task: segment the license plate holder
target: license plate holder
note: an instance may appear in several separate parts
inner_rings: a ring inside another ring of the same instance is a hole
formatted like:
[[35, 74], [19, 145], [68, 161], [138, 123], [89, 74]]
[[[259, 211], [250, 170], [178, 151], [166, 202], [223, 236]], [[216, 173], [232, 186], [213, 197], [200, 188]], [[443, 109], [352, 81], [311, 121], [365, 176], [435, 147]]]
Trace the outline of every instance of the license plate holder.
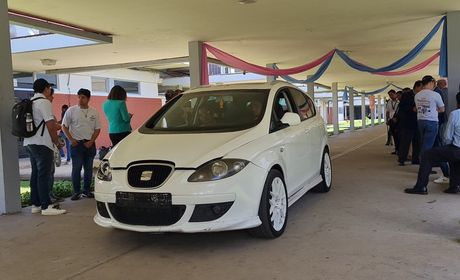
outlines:
[[124, 192], [116, 192], [116, 205], [120, 207], [127, 207], [150, 208], [157, 208], [168, 209], [172, 207], [172, 198], [171, 193], [146, 193]]

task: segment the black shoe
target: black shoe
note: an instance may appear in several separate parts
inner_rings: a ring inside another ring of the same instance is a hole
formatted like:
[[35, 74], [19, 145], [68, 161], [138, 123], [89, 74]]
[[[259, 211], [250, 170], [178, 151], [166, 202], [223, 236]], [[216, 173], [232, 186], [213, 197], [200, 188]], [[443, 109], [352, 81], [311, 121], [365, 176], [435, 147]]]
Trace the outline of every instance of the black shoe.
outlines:
[[398, 154], [397, 151], [395, 151], [390, 154], [394, 155], [397, 155]]
[[456, 194], [460, 192], [460, 186], [455, 187], [451, 188], [449, 187], [448, 189], [444, 190], [444, 193], [452, 194]]
[[90, 192], [86, 191], [84, 191], [81, 195], [81, 197], [86, 198], [94, 198], [94, 194]]
[[399, 162], [399, 164], [397, 165], [401, 166], [405, 166], [405, 163], [403, 162]]
[[74, 201], [79, 200], [81, 198], [81, 194], [80, 193], [76, 193], [72, 195], [71, 200]]
[[431, 172], [430, 170], [430, 175], [437, 174], [437, 172], [432, 170]]
[[426, 188], [424, 189], [416, 189], [415, 187], [413, 188], [408, 188], [404, 190], [406, 192], [404, 193], [413, 194], [427, 195], [428, 193]]

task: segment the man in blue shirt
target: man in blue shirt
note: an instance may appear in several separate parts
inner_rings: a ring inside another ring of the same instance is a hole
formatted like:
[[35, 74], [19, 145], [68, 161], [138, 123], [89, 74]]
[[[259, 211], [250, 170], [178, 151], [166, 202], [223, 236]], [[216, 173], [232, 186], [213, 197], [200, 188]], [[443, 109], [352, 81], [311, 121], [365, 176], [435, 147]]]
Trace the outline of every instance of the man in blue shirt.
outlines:
[[435, 147], [426, 151], [422, 154], [420, 166], [416, 185], [412, 188], [405, 189], [405, 192], [411, 194], [427, 194], [427, 186], [431, 169], [435, 163], [444, 162], [449, 162], [451, 172], [450, 173], [450, 177], [449, 188], [444, 191], [446, 193], [450, 193], [454, 194], [460, 192], [460, 92], [456, 95], [457, 105], [457, 109], [451, 112], [445, 130], [444, 136], [445, 146]]

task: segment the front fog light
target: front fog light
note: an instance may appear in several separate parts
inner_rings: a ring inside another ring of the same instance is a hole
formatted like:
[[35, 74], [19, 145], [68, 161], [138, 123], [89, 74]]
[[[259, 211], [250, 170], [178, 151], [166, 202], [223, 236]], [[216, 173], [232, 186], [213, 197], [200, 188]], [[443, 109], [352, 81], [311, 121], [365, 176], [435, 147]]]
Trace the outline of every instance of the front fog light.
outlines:
[[100, 180], [107, 181], [111, 181], [112, 179], [112, 175], [110, 166], [109, 162], [105, 160], [106, 161], [102, 161], [99, 167], [97, 174], [97, 178]]

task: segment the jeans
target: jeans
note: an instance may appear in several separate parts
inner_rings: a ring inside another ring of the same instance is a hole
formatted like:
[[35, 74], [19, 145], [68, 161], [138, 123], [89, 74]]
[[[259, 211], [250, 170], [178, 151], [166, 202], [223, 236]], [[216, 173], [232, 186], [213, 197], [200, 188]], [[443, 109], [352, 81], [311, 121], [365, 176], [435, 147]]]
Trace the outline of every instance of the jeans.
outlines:
[[421, 141], [421, 147], [420, 152], [421, 154], [425, 151], [430, 149], [433, 148], [438, 132], [438, 122], [434, 121], [420, 120], [418, 122], [418, 128], [420, 133]]
[[83, 166], [84, 172], [84, 177], [83, 181], [84, 185], [83, 190], [86, 192], [90, 192], [91, 182], [92, 184], [93, 165], [93, 161], [96, 154], [96, 148], [94, 144], [89, 148], [85, 148], [84, 144], [87, 140], [79, 141], [76, 147], [71, 146], [72, 168], [72, 182], [75, 195], [81, 192], [81, 171]]
[[54, 155], [52, 150], [47, 147], [43, 145], [28, 145], [27, 148], [30, 156], [31, 166], [32, 171], [31, 172], [30, 184], [31, 192], [31, 201], [32, 205], [39, 206], [43, 209], [47, 209], [51, 202], [49, 194], [51, 182], [53, 178], [52, 169], [53, 163], [54, 165], [53, 159]]
[[[64, 132], [61, 131], [59, 135], [60, 136], [64, 139], [65, 143], [66, 151], [66, 161], [69, 162], [71, 158], [71, 144], [69, 140], [65, 135]], [[60, 151], [61, 158], [65, 156], [63, 148], [61, 148]]]
[[453, 145], [447, 145], [445, 146], [437, 147], [430, 149], [426, 151], [422, 154], [421, 159], [420, 167], [418, 173], [418, 178], [414, 189], [422, 190], [426, 189], [429, 179], [430, 172], [432, 167], [435, 163], [444, 162], [449, 162], [451, 170], [450, 183], [449, 188], [455, 188], [460, 185], [460, 148]]

